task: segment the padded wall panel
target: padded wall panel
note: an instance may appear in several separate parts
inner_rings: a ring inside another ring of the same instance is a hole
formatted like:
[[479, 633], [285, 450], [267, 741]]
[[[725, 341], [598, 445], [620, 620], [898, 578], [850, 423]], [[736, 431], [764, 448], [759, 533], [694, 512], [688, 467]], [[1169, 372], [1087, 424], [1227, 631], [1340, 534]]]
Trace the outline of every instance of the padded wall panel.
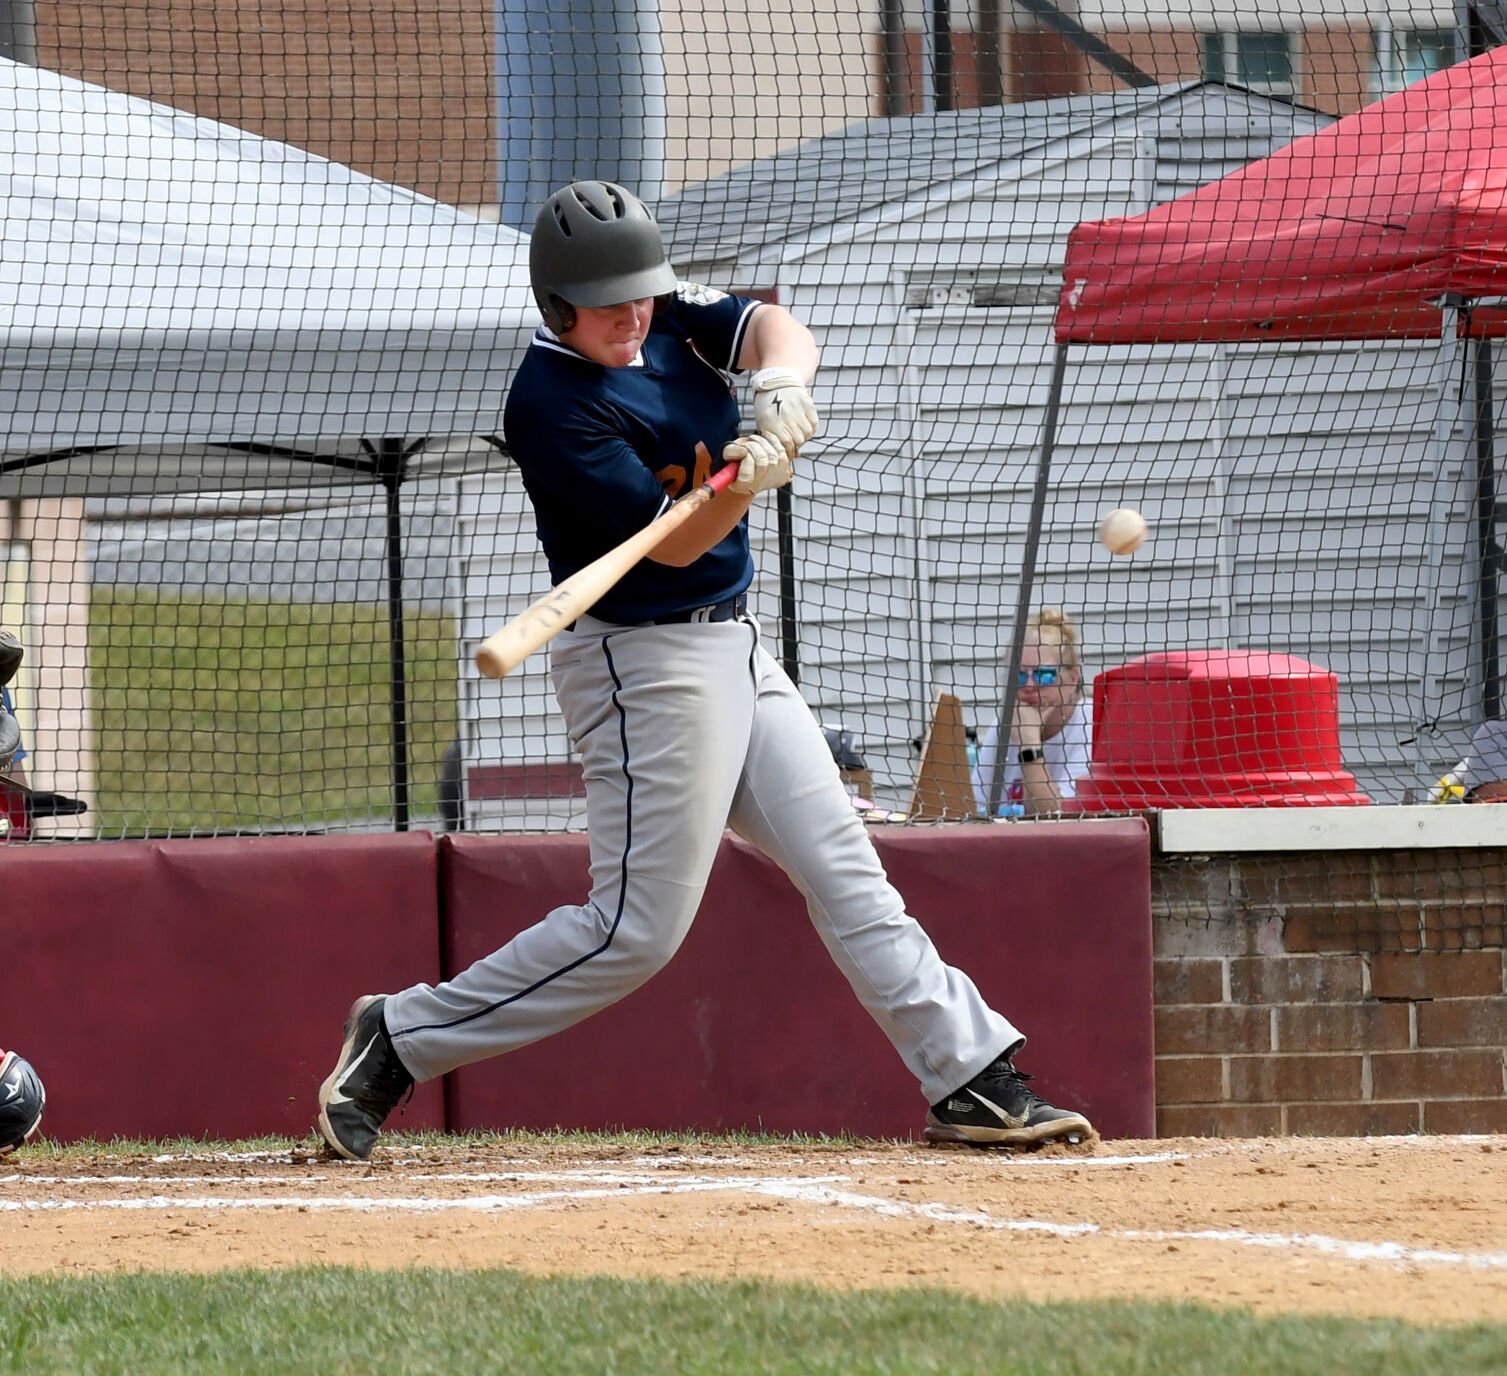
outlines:
[[[225, 838], [11, 847], [0, 858], [5, 961], [0, 1042], [33, 1060], [49, 1092], [43, 1132], [54, 1139], [305, 1134], [313, 1128], [316, 1089], [338, 1054], [343, 1016], [354, 997], [437, 976], [440, 962], [435, 843], [427, 832], [373, 836]], [[424, 1086], [395, 1124], [414, 1128], [444, 1125], [440, 1086]]]
[[[806, 918], [803, 901], [781, 872], [751, 847], [729, 835], [724, 840], [699, 917], [676, 959], [646, 986], [582, 1024], [510, 1055], [459, 1070], [450, 1077], [450, 1122], [455, 1129], [629, 1126], [657, 1130], [752, 1128], [887, 1137], [918, 1136], [926, 1109], [918, 1088], [829, 959]], [[1140, 820], [873, 829], [877, 847], [892, 878], [949, 962], [969, 972], [989, 1000], [1031, 1038], [1018, 1064], [1038, 1077], [1046, 1097], [1087, 1111], [1105, 1136], [1154, 1137], [1154, 1107], [1149, 836]], [[560, 904], [580, 901], [587, 888], [587, 848], [584, 836], [484, 837], [457, 835], [440, 840], [449, 961], [458, 970]]]

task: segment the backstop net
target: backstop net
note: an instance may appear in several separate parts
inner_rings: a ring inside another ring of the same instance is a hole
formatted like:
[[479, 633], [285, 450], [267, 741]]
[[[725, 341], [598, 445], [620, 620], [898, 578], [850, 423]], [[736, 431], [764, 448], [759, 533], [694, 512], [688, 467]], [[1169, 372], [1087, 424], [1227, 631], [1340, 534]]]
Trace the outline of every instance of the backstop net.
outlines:
[[[535, 831], [585, 826], [584, 797], [541, 651], [495, 682], [474, 669], [476, 645], [549, 588], [529, 503], [501, 432], [506, 389], [538, 322], [527, 280], [527, 230], [549, 191], [582, 176], [624, 183], [654, 207], [680, 278], [790, 308], [819, 339], [821, 433], [803, 450], [794, 483], [754, 505], [752, 610], [823, 726], [858, 808], [892, 823], [1213, 807], [1372, 806], [1485, 796], [1497, 767], [1471, 737], [1501, 713], [1496, 363], [1507, 160], [1492, 9], [1249, 6], [874, 3], [635, 4], [600, 1], [105, 2], [13, 6], [0, 71], [5, 206], [0, 532], [9, 732], [0, 803], [12, 840], [421, 827]], [[1145, 523], [1142, 543], [1115, 554], [1099, 538], [1105, 516], [1125, 508]], [[1042, 749], [1046, 793], [1014, 745]]]

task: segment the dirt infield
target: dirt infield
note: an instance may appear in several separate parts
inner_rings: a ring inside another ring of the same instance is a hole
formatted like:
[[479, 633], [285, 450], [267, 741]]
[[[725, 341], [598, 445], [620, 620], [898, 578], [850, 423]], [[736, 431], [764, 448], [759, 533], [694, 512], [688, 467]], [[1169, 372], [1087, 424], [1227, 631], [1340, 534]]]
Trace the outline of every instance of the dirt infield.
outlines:
[[384, 1145], [365, 1167], [332, 1161], [308, 1152], [0, 1161], [0, 1273], [84, 1273], [136, 1268], [197, 1270], [296, 1264], [506, 1266], [537, 1273], [606, 1273], [620, 1276], [772, 1278], [855, 1288], [923, 1284], [987, 1297], [1192, 1299], [1259, 1310], [1399, 1317], [1428, 1324], [1500, 1319], [1507, 1314], [1507, 1137], [1106, 1141], [1022, 1156], [906, 1145], [761, 1147], [696, 1143], [649, 1152], [596, 1144], [462, 1143], [420, 1149]]

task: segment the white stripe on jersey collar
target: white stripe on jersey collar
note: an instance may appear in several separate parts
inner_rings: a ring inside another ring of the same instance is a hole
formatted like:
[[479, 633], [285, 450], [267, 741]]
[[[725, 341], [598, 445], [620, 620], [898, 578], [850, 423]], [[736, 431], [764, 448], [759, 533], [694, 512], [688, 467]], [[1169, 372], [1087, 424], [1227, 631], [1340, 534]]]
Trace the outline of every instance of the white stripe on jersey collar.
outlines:
[[[573, 358], [586, 358], [582, 354], [565, 344], [546, 326], [541, 324], [537, 327], [535, 336], [531, 342], [531, 347], [539, 347], [564, 353]], [[644, 367], [642, 349], [626, 367]]]

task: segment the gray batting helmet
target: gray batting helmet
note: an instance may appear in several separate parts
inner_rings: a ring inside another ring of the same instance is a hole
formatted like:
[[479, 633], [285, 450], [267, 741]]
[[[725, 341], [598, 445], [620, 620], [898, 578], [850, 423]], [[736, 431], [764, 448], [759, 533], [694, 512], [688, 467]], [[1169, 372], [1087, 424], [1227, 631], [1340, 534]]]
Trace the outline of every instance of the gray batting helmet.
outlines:
[[676, 276], [666, 257], [660, 229], [651, 211], [632, 193], [610, 181], [577, 181], [551, 194], [537, 215], [530, 243], [530, 276], [534, 296], [547, 326], [557, 334], [569, 329], [572, 322], [559, 306], [599, 307], [666, 294], [675, 288]]
[[34, 1135], [40, 1124], [46, 1100], [45, 1091], [40, 1078], [28, 1061], [13, 1052], [0, 1052], [0, 1155], [22, 1145]]

